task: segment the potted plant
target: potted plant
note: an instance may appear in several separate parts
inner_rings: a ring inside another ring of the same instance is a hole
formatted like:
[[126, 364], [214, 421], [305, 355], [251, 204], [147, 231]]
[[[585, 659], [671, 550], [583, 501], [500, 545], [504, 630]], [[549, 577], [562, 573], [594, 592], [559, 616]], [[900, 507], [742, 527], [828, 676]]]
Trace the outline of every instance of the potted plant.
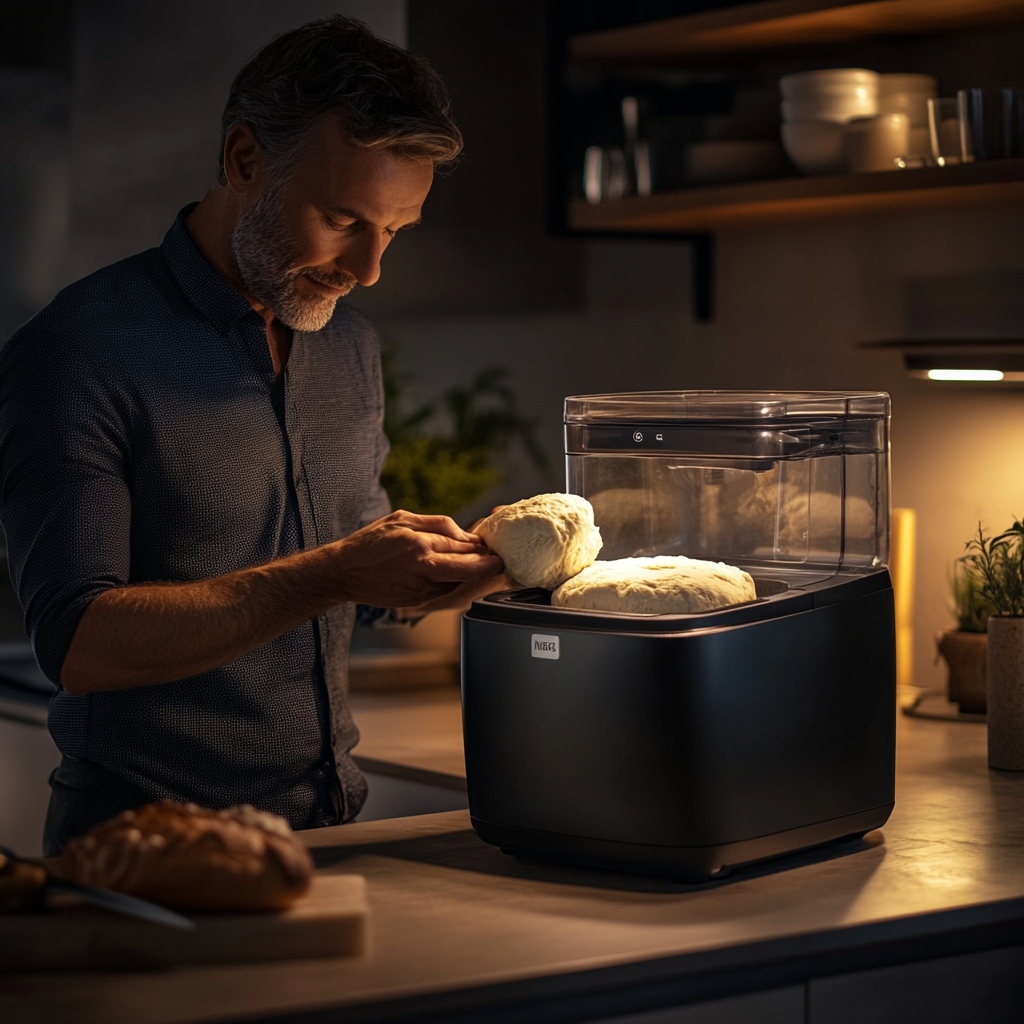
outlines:
[[537, 468], [546, 468], [546, 458], [535, 436], [535, 423], [521, 415], [515, 394], [505, 381], [505, 369], [496, 366], [478, 372], [466, 387], [450, 388], [439, 401], [421, 404], [409, 412], [404, 407], [407, 376], [396, 369], [394, 353], [385, 351], [383, 361], [385, 400], [385, 431], [392, 446], [380, 478], [394, 507], [422, 514], [443, 514], [455, 518], [505, 478], [498, 464], [503, 453], [518, 441]]
[[959, 705], [960, 712], [982, 714], [986, 712], [987, 626], [992, 608], [982, 592], [980, 578], [970, 567], [960, 562], [955, 567], [950, 581], [957, 629], [940, 633], [936, 639], [938, 651], [948, 664], [948, 700]]
[[1024, 772], [1024, 523], [1015, 519], [1011, 528], [996, 537], [987, 537], [980, 523], [975, 537], [966, 545], [967, 553], [961, 561], [977, 576], [981, 593], [992, 607], [987, 626], [987, 702], [989, 767]]
[[[394, 346], [381, 353], [385, 399], [385, 431], [392, 446], [380, 478], [393, 507], [421, 514], [444, 514], [465, 522], [462, 515], [505, 478], [501, 459], [517, 442], [535, 467], [546, 468], [546, 458], [536, 438], [534, 422], [523, 416], [501, 366], [480, 370], [465, 387], [452, 387], [434, 402], [409, 403], [409, 375], [399, 370]], [[422, 658], [393, 659], [386, 685], [396, 687], [458, 680], [461, 612], [439, 611], [425, 617], [411, 629], [385, 630], [357, 627], [353, 639], [353, 653], [358, 656], [349, 666], [353, 689], [380, 688], [386, 675], [379, 667], [364, 670], [358, 657], [369, 651], [421, 652]]]

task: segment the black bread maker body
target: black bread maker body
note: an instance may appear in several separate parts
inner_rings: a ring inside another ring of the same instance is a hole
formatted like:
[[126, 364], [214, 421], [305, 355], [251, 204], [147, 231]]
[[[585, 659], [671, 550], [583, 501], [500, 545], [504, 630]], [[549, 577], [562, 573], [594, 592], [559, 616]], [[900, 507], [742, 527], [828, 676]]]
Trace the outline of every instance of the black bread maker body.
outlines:
[[893, 808], [895, 748], [895, 636], [892, 586], [888, 572], [888, 396], [875, 394], [678, 392], [577, 398], [566, 400], [567, 489], [591, 499], [605, 542], [600, 558], [679, 554], [737, 564], [755, 578], [757, 601], [697, 614], [636, 615], [553, 607], [547, 590], [513, 590], [476, 601], [463, 618], [462, 685], [467, 782], [473, 827], [482, 839], [519, 855], [646, 872], [696, 882], [753, 861], [868, 832], [884, 824]]

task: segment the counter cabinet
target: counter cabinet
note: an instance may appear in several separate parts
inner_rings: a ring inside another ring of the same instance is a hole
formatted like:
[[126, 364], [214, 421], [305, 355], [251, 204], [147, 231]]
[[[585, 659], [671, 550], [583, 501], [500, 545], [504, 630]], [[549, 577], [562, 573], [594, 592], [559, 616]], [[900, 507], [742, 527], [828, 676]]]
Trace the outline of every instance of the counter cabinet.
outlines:
[[[886, 826], [858, 843], [819, 848], [740, 871], [727, 880], [694, 887], [650, 878], [515, 860], [476, 839], [464, 810], [303, 832], [321, 872], [359, 873], [367, 878], [372, 915], [372, 951], [367, 957], [129, 973], [0, 976], [0, 1019], [9, 1024], [74, 1020], [78, 1024], [173, 1024], [230, 1020], [313, 1024], [400, 1021], [504, 1024], [605, 1021], [609, 1024], [679, 1024], [801, 1022], [805, 1024], [1018, 1021], [1024, 1001], [1024, 774], [988, 770], [984, 725], [900, 718], [896, 810]], [[458, 773], [458, 694], [454, 688], [439, 694], [376, 699], [358, 755], [395, 774], [435, 771], [455, 790]], [[418, 747], [414, 725], [418, 712], [435, 724]], [[390, 701], [395, 730], [386, 728]]]

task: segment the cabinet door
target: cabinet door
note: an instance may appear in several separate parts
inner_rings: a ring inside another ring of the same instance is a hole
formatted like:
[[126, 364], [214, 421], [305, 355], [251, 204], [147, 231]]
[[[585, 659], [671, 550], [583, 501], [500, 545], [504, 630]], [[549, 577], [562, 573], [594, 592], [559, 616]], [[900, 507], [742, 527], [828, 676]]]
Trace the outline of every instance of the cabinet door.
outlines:
[[[26, 705], [23, 712], [16, 701], [4, 701], [0, 709], [0, 843], [25, 856], [39, 856], [42, 852], [42, 833], [49, 796], [48, 776], [60, 761], [60, 755], [45, 726], [42, 715], [36, 715], [37, 709]], [[37, 717], [41, 720], [36, 724], [32, 719]]]
[[920, 1021], [938, 1024], [1017, 1024], [1024, 1019], [1024, 945], [932, 960], [811, 981], [808, 985], [808, 1024], [907, 1024]]
[[626, 1016], [602, 1019], [591, 1024], [805, 1024], [805, 986], [799, 985], [789, 987]]

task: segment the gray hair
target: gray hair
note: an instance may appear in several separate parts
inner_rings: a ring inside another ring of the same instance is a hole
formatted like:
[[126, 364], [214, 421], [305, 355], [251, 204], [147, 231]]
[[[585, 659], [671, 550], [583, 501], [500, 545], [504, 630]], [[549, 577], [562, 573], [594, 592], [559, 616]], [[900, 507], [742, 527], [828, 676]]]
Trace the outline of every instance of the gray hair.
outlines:
[[388, 150], [400, 156], [431, 160], [437, 170], [450, 168], [463, 147], [462, 137], [450, 113], [450, 101], [441, 79], [426, 61], [375, 35], [360, 21], [334, 14], [281, 35], [259, 50], [240, 70], [233, 81], [222, 119], [218, 182], [226, 184], [223, 163], [224, 142], [230, 129], [241, 122], [251, 127], [273, 172], [293, 164], [313, 126], [326, 114], [335, 114], [347, 141], [360, 147]]

